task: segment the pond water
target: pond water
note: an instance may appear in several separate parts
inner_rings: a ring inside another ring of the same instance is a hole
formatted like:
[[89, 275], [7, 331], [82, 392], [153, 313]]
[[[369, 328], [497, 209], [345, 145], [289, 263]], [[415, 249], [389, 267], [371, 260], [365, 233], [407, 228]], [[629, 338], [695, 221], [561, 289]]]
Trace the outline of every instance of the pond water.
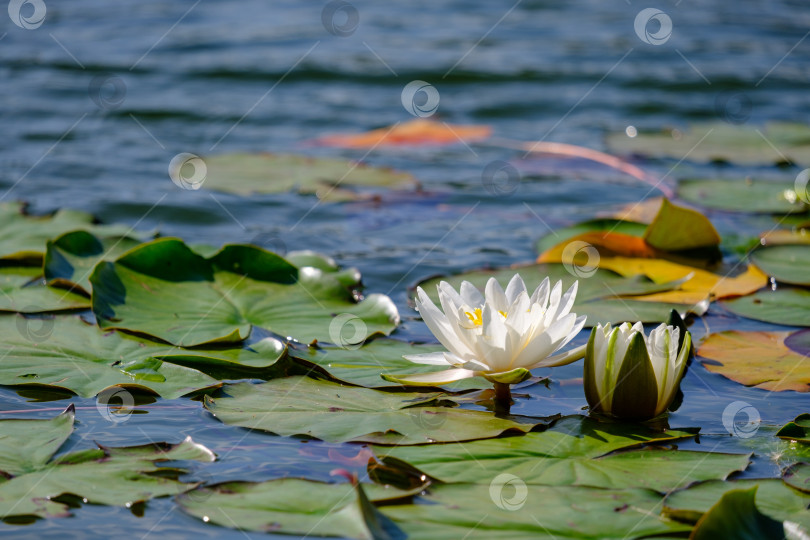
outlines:
[[[34, 214], [67, 207], [89, 211], [104, 220], [216, 245], [265, 239], [270, 247], [318, 250], [362, 271], [366, 291], [390, 294], [404, 318], [397, 338], [427, 340], [431, 338], [406, 301], [408, 287], [434, 274], [533, 261], [535, 241], [552, 229], [658, 194], [647, 185], [602, 169], [533, 159], [520, 164], [523, 177], [514, 192], [492, 195], [482, 181], [482, 170], [494, 160], [517, 160], [521, 153], [483, 145], [363, 150], [324, 149], [304, 143], [326, 133], [363, 131], [413, 118], [401, 105], [401, 89], [412, 80], [428, 81], [440, 92], [439, 119], [453, 124], [490, 124], [498, 138], [565, 142], [603, 150], [605, 133], [716, 119], [757, 124], [774, 119], [810, 122], [810, 38], [810, 9], [801, 1], [684, 2], [660, 4], [673, 20], [673, 36], [661, 47], [642, 42], [632, 24], [642, 5], [635, 2], [465, 1], [353, 2], [361, 19], [355, 32], [343, 38], [327, 32], [322, 22], [323, 3], [293, 1], [197, 2], [46, 0], [47, 16], [41, 27], [25, 31], [0, 15], [0, 88], [3, 137], [0, 141], [0, 199], [29, 201]], [[19, 392], [0, 388], [0, 412], [6, 417], [27, 410], [46, 418], [74, 402], [79, 425], [64, 450], [165, 440], [177, 442], [188, 434], [217, 453], [219, 462], [195, 468], [194, 477], [207, 482], [300, 475], [329, 480], [331, 449], [351, 458], [359, 447], [275, 437], [226, 426], [204, 411], [198, 401], [157, 399], [118, 424], [101, 417], [92, 399]], [[340, 156], [409, 171], [424, 184], [422, 193], [384, 193], [376, 203], [318, 204], [313, 197], [293, 195], [240, 196], [178, 189], [167, 176], [168, 162], [179, 152], [207, 155], [237, 151], [287, 151]], [[774, 393], [745, 388], [694, 364], [683, 383], [684, 405], [669, 418], [672, 427], [701, 426], [701, 441], [686, 446], [720, 451], [751, 451], [744, 441], [730, 436], [722, 424], [722, 411], [731, 401], [747, 401], [761, 413], [763, 433], [807, 410], [807, 400], [792, 392]], [[0, 524], [3, 536], [78, 538], [266, 537], [208, 525], [181, 513], [168, 498], [150, 501], [142, 517], [127, 509], [84, 505], [70, 519], [40, 520], [25, 526]], [[586, 405], [580, 384], [565, 382], [581, 376], [581, 364], [548, 371], [554, 383], [526, 388], [514, 411], [521, 414], [575, 414]], [[669, 180], [694, 174], [732, 176], [741, 172], [728, 165], [691, 165], [666, 160], [642, 163], [648, 171]], [[695, 338], [726, 329], [781, 329], [740, 319], [715, 307], [692, 327]], [[722, 233], [758, 234], [772, 222], [710, 215]], [[764, 454], [745, 475], [775, 475], [779, 465]], [[762, 174], [793, 179], [797, 171], [763, 168]], [[97, 81], [107, 81], [100, 95]]]

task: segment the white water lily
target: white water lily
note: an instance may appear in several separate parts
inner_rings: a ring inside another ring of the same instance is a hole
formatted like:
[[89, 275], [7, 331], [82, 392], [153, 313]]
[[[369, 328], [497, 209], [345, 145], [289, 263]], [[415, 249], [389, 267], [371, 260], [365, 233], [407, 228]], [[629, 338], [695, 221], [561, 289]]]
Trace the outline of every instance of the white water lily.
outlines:
[[[592, 411], [599, 412], [625, 418], [650, 419], [666, 411], [674, 399], [684, 372], [691, 347], [691, 334], [684, 329], [664, 324], [660, 325], [646, 337], [641, 321], [631, 325], [627, 322], [615, 328], [599, 325], [592, 330], [585, 357], [584, 382], [586, 397]], [[682, 330], [684, 335], [679, 346]]]
[[384, 378], [410, 384], [437, 385], [480, 375], [495, 383], [512, 384], [528, 378], [532, 368], [558, 366], [573, 362], [584, 355], [584, 347], [563, 354], [555, 354], [580, 332], [587, 318], [571, 313], [578, 287], [577, 281], [563, 294], [561, 281], [552, 286], [547, 276], [530, 296], [520, 275], [515, 275], [510, 281], [505, 291], [495, 278], [489, 278], [483, 295], [471, 282], [463, 281], [458, 292], [446, 281], [437, 285], [441, 311], [422, 288], [417, 289], [416, 305], [425, 323], [447, 352], [404, 356], [414, 363], [444, 366], [451, 368], [433, 373], [389, 377]]

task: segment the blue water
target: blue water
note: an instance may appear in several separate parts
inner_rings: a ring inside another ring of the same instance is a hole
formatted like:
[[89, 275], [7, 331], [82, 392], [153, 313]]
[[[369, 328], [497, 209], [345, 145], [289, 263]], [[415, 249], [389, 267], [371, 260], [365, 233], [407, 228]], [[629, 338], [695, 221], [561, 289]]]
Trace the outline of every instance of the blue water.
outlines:
[[[322, 22], [323, 2], [238, 2], [46, 0], [47, 15], [40, 28], [20, 29], [0, 9], [0, 126], [0, 199], [30, 201], [32, 213], [48, 212], [64, 206], [90, 211], [103, 219], [215, 245], [270, 237], [275, 247], [319, 250], [361, 270], [368, 291], [391, 294], [405, 319], [396, 337], [422, 339], [430, 337], [406, 302], [407, 287], [430, 275], [532, 261], [534, 241], [554, 228], [658, 194], [645, 185], [604, 169], [534, 161], [515, 164], [525, 173], [513, 194], [497, 196], [486, 191], [481, 172], [492, 160], [519, 160], [521, 153], [484, 145], [364, 151], [317, 148], [303, 143], [326, 133], [364, 131], [412, 118], [399, 101], [402, 88], [413, 79], [432, 83], [441, 95], [438, 118], [450, 123], [490, 124], [498, 138], [566, 142], [603, 150], [605, 133], [717, 119], [757, 125], [770, 120], [810, 121], [810, 38], [810, 10], [800, 1], [681, 2], [657, 3], [673, 20], [672, 38], [658, 47], [641, 41], [633, 29], [634, 17], [649, 4], [633, 2], [468, 1], [352, 2], [360, 18], [357, 30], [345, 38], [328, 33]], [[72, 397], [43, 403], [2, 388], [0, 409], [38, 411], [43, 418], [74, 402], [79, 426], [64, 450], [162, 440], [177, 442], [187, 434], [219, 454], [218, 463], [194, 467], [193, 476], [207, 482], [299, 475], [326, 479], [334, 466], [325, 456], [334, 445], [280, 438], [224, 426], [190, 400], [159, 400], [119, 425], [100, 417], [93, 400]], [[424, 184], [424, 193], [384, 194], [380, 203], [317, 204], [314, 198], [289, 194], [244, 197], [176, 188], [166, 172], [170, 159], [180, 152], [208, 155], [234, 151], [287, 151], [340, 156], [409, 171]], [[84, 505], [69, 519], [41, 520], [26, 526], [0, 525], [0, 533], [10, 536], [104, 538], [125, 534], [142, 538], [206, 537], [217, 538], [263, 537], [208, 525], [181, 513], [168, 498], [150, 501], [142, 518], [126, 509]], [[672, 426], [701, 426], [706, 434], [693, 446], [710, 450], [751, 451], [722, 427], [721, 411], [738, 399], [755, 405], [766, 425], [782, 424], [808, 407], [796, 393], [770, 393], [741, 387], [694, 364], [684, 382], [685, 405], [669, 419]], [[577, 365], [551, 371], [552, 387], [531, 386], [514, 411], [523, 414], [578, 413], [586, 406], [580, 385], [566, 382], [582, 375]], [[648, 171], [671, 180], [690, 174], [735, 175], [751, 173], [726, 166], [664, 162], [641, 162]], [[739, 320], [716, 309], [692, 327], [696, 337], [731, 328], [777, 328]], [[768, 218], [746, 221], [727, 215], [712, 215], [721, 231], [756, 233], [772, 225]], [[778, 468], [768, 456], [757, 456], [749, 475], [775, 475]], [[761, 173], [793, 180], [796, 171], [767, 168]], [[751, 107], [739, 111], [726, 104], [728, 95]], [[350, 457], [357, 448], [345, 445], [337, 450]]]

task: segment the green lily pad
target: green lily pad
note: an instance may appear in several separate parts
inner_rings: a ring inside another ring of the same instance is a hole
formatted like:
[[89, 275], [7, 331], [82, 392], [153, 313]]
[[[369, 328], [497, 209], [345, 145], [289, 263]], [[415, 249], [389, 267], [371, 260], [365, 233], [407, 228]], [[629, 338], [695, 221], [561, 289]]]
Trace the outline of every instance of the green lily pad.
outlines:
[[41, 313], [70, 310], [81, 310], [90, 308], [90, 302], [86, 297], [63, 289], [46, 286], [41, 278], [42, 272], [40, 268], [30, 267], [1, 267], [0, 272], [0, 311], [27, 313]]
[[139, 246], [113, 262], [99, 262], [90, 280], [93, 287], [93, 309], [101, 327], [123, 329], [151, 335], [180, 346], [191, 346], [209, 343], [238, 341], [247, 338], [254, 325], [305, 343], [313, 341], [337, 342], [341, 345], [361, 343], [371, 335], [390, 333], [399, 323], [399, 315], [393, 302], [385, 295], [373, 294], [358, 303], [352, 289], [335, 276], [338, 272], [325, 272], [313, 267], [297, 268], [277, 255], [253, 246], [228, 245], [206, 260], [177, 239], [165, 238]]
[[156, 443], [142, 446], [119, 448], [100, 447], [96, 449], [77, 451], [54, 459], [50, 459], [72, 431], [74, 414], [72, 406], [60, 415], [50, 420], [26, 420], [6, 419], [0, 420], [3, 454], [0, 465], [4, 474], [0, 484], [0, 517], [19, 516], [57, 517], [69, 515], [69, 506], [51, 499], [64, 494], [73, 494], [95, 504], [126, 506], [153, 498], [181, 493], [198, 485], [179, 482], [177, 478], [186, 471], [180, 468], [157, 466], [163, 462], [181, 460], [214, 461], [215, 457], [211, 451], [188, 438], [179, 444]]
[[113, 260], [141, 242], [130, 237], [110, 237], [101, 239], [85, 231], [73, 231], [48, 242], [43, 267], [45, 277], [49, 284], [70, 288], [75, 287], [89, 296], [91, 291], [89, 279], [96, 264], [102, 260]]
[[806, 444], [810, 444], [810, 413], [805, 413], [800, 415], [780, 429], [776, 434], [777, 437], [788, 440], [795, 440]]
[[507, 431], [527, 432], [541, 422], [529, 419], [524, 423], [495, 417], [493, 413], [440, 406], [440, 394], [388, 392], [349, 386], [303, 377], [289, 377], [258, 384], [242, 383], [226, 386], [227, 397], [205, 398], [205, 408], [226, 424], [267, 431], [284, 436], [300, 435], [313, 437], [329, 442], [367, 442], [406, 445], [468, 440], [495, 437]]
[[755, 502], [757, 510], [777, 521], [793, 521], [806, 524], [810, 523], [810, 511], [806, 510], [810, 502], [810, 495], [804, 494], [791, 488], [779, 479], [739, 479], [732, 481], [722, 481], [716, 480], [704, 482], [670, 494], [666, 497], [663, 514], [674, 519], [691, 523], [695, 523], [729, 491], [757, 487]]
[[25, 203], [0, 203], [0, 259], [11, 259], [39, 264], [46, 250], [47, 241], [70, 231], [83, 230], [101, 236], [133, 236], [131, 229], [121, 225], [95, 225], [93, 215], [78, 211], [63, 209], [49, 216], [32, 216], [25, 214]]
[[[810, 463], [803, 462], [794, 464], [784, 471], [783, 476], [784, 482], [792, 487], [805, 493], [810, 499]], [[804, 518], [802, 523], [810, 530], [810, 510], [804, 514]], [[807, 508], [808, 501], [805, 499], [805, 508]], [[796, 521], [792, 519], [790, 521]]]
[[635, 424], [609, 424], [582, 417], [566, 417], [545, 431], [529, 433], [520, 437], [418, 447], [375, 448], [375, 453], [388, 464], [406, 463], [432, 478], [445, 483], [490, 483], [496, 474], [512, 474], [526, 484], [564, 486], [572, 485], [605, 488], [646, 488], [663, 492], [685, 486], [695, 481], [726, 478], [729, 474], [747, 468], [750, 454], [741, 455], [665, 450], [654, 448], [636, 449], [644, 444], [666, 442], [693, 437], [696, 430], [674, 430], [659, 432]]
[[[13, 418], [0, 420], [0, 470], [7, 475], [16, 476], [37, 470], [45, 465], [72, 433], [74, 421], [74, 408], [72, 404], [67, 410], [53, 418], [48, 420], [34, 419], [21, 419]], [[22, 437], [22, 433], [28, 436]]]
[[782, 523], [773, 519], [762, 513], [757, 508], [755, 502], [757, 487], [748, 489], [730, 490], [724, 494], [718, 502], [704, 514], [697, 524], [690, 537], [695, 540], [715, 540], [719, 538], [732, 538], [740, 540], [782, 540], [785, 532]]
[[607, 135], [606, 142], [610, 150], [615, 153], [640, 155], [659, 158], [687, 159], [693, 162], [704, 162], [720, 160], [742, 165], [782, 163], [786, 160], [805, 166], [810, 165], [810, 127], [802, 124], [774, 122], [758, 127], [715, 122], [711, 123], [693, 124], [686, 130], [668, 129], [657, 132], [640, 133], [630, 138], [624, 132]]
[[536, 253], [542, 253], [567, 240], [587, 232], [613, 232], [642, 238], [647, 230], [647, 224], [610, 218], [601, 218], [583, 222], [556, 230], [540, 239], [535, 245]]
[[721, 302], [724, 307], [734, 314], [744, 317], [761, 321], [790, 326], [810, 326], [810, 291], [796, 288], [781, 288], [775, 291], [769, 290], [761, 290], [751, 295]]
[[[440, 345], [415, 344], [386, 338], [377, 338], [358, 348], [322, 347], [308, 347], [304, 349], [290, 349], [290, 355], [308, 368], [316, 368], [333, 378], [350, 384], [372, 388], [401, 388], [401, 384], [382, 379], [381, 375], [395, 375], [425, 373], [445, 369], [441, 367], [417, 364], [403, 358], [403, 355], [423, 354], [446, 350]], [[491, 388], [492, 384], [479, 377], [473, 377], [440, 386], [446, 389], [455, 391]]]
[[[506, 486], [496, 482], [478, 485], [460, 484], [433, 486], [423, 500], [424, 504], [382, 506], [380, 510], [395, 521], [411, 538], [429, 538], [433, 540], [482, 539], [500, 538], [513, 539], [626, 539], [687, 532], [691, 526], [660, 517], [661, 496], [648, 490], [636, 489], [625, 490], [546, 486], [521, 484], [521, 479], [508, 476]], [[491, 476], [495, 478], [499, 471], [493, 469]]]
[[29, 319], [19, 316], [0, 316], [0, 334], [7, 349], [0, 363], [0, 385], [32, 385], [63, 389], [89, 398], [111, 386], [121, 386], [155, 393], [167, 398], [175, 398], [197, 390], [219, 386], [220, 382], [203, 372], [222, 370], [240, 377], [244, 371], [263, 372], [274, 366], [284, 353], [284, 344], [272, 338], [267, 338], [244, 348], [216, 349], [183, 349], [116, 331], [104, 331], [85, 323], [77, 317], [59, 317], [48, 319]]
[[719, 210], [737, 212], [786, 214], [805, 211], [806, 206], [796, 195], [793, 182], [780, 182], [760, 180], [736, 179], [688, 179], [679, 182], [677, 190], [678, 196], [685, 200], [702, 207]]
[[311, 537], [335, 536], [362, 539], [390, 538], [397, 535], [390, 531], [390, 523], [382, 530], [381, 521], [388, 521], [370, 503], [388, 501], [410, 495], [410, 493], [375, 485], [363, 485], [363, 495], [349, 483], [332, 484], [297, 478], [283, 478], [258, 483], [244, 482], [229, 482], [201, 488], [175, 497], [178, 504], [188, 514], [221, 526], [246, 530], [287, 534]]
[[238, 153], [205, 157], [207, 172], [202, 186], [209, 189], [242, 195], [276, 193], [293, 191], [303, 194], [316, 194], [320, 199], [337, 200], [350, 200], [358, 196], [353, 189], [375, 187], [398, 188], [414, 187], [419, 184], [411, 175], [389, 169], [373, 167], [340, 159], [318, 158], [287, 154], [256, 154]]
[[444, 280], [458, 290], [462, 281], [469, 281], [482, 291], [490, 277], [494, 277], [501, 283], [506, 284], [515, 273], [520, 273], [529, 291], [534, 290], [547, 275], [552, 283], [562, 279], [564, 291], [578, 279], [579, 285], [577, 297], [572, 311], [587, 316], [586, 327], [609, 323], [614, 324], [626, 321], [659, 322], [667, 319], [672, 309], [683, 313], [687, 311], [699, 315], [704, 314], [709, 305], [689, 305], [661, 302], [649, 302], [633, 298], [675, 289], [682, 282], [656, 283], [642, 275], [626, 277], [609, 270], [594, 268], [585, 276], [581, 277], [569, 272], [564, 264], [547, 263], [486, 270], [476, 270], [457, 275], [432, 278], [419, 283], [434, 302], [438, 302], [437, 284]]
[[810, 286], [810, 245], [780, 245], [758, 249], [752, 253], [751, 259], [760, 269], [780, 282], [796, 285]]

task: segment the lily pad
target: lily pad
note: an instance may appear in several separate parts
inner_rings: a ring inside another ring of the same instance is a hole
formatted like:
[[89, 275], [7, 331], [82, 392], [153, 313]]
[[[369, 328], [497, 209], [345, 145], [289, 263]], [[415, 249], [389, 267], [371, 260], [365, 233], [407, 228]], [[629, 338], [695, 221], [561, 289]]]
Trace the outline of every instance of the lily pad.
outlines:
[[1, 267], [0, 272], [0, 311], [27, 313], [41, 313], [71, 310], [81, 310], [90, 308], [90, 302], [86, 297], [63, 289], [46, 286], [42, 279], [42, 272], [40, 268], [30, 267]]
[[309, 537], [334, 536], [361, 539], [405, 537], [391, 533], [389, 523], [387, 536], [380, 536], [380, 521], [388, 519], [379, 514], [371, 503], [387, 501], [409, 495], [409, 493], [374, 485], [366, 485], [361, 488], [368, 493], [367, 497], [348, 483], [332, 484], [297, 478], [282, 478], [259, 483], [243, 482], [229, 482], [205, 487], [177, 496], [176, 501], [185, 512], [204, 520], [222, 526], [246, 530], [287, 534]]
[[527, 432], [540, 422], [528, 420], [524, 423], [495, 417], [493, 413], [440, 406], [440, 394], [388, 392], [349, 386], [302, 377], [290, 377], [259, 384], [242, 383], [226, 386], [227, 397], [205, 398], [205, 406], [212, 414], [226, 424], [267, 431], [284, 436], [300, 435], [313, 437], [329, 442], [367, 442], [406, 445], [468, 440], [495, 437], [507, 431]]
[[[290, 355], [305, 366], [318, 368], [333, 378], [350, 384], [372, 388], [401, 388], [401, 384], [393, 383], [383, 379], [381, 375], [429, 373], [437, 370], [437, 366], [429, 366], [422, 364], [417, 364], [403, 358], [403, 355], [422, 354], [446, 350], [441, 345], [416, 344], [385, 338], [376, 338], [359, 348], [319, 347], [308, 347], [304, 349], [290, 349]], [[491, 383], [479, 377], [473, 377], [440, 386], [453, 391], [491, 388]]]
[[209, 462], [216, 459], [211, 451], [188, 438], [180, 444], [155, 443], [142, 446], [119, 448], [99, 447], [95, 449], [77, 451], [54, 459], [50, 459], [72, 431], [74, 413], [72, 406], [62, 414], [50, 420], [24, 420], [8, 419], [0, 420], [4, 454], [0, 462], [4, 476], [0, 484], [0, 517], [19, 516], [60, 517], [70, 515], [68, 506], [52, 499], [64, 494], [72, 494], [85, 499], [91, 503], [118, 506], [126, 506], [153, 498], [181, 493], [198, 485], [179, 482], [177, 478], [186, 471], [180, 468], [159, 466], [163, 462], [182, 460]]
[[787, 160], [806, 167], [810, 164], [810, 127], [803, 124], [774, 122], [758, 128], [747, 125], [732, 125], [721, 122], [694, 124], [685, 130], [668, 129], [658, 132], [638, 133], [634, 138], [622, 133], [611, 134], [605, 139], [612, 152], [678, 160], [688, 159], [694, 162], [704, 162], [720, 160], [742, 165], [782, 163]]
[[[651, 491], [640, 489], [627, 490], [545, 486], [520, 483], [522, 479], [505, 476], [506, 484], [496, 482], [476, 485], [460, 484], [434, 486], [419, 504], [384, 506], [380, 510], [395, 521], [411, 538], [429, 538], [434, 540], [481, 539], [502, 538], [511, 539], [534, 538], [550, 540], [557, 539], [623, 539], [674, 534], [690, 530], [691, 526], [660, 517], [661, 496]], [[490, 475], [494, 477], [499, 473], [494, 469]]]
[[80, 211], [63, 209], [49, 216], [31, 216], [25, 213], [25, 203], [0, 203], [0, 259], [8, 259], [29, 262], [39, 263], [45, 253], [47, 241], [70, 231], [83, 230], [102, 236], [133, 236], [131, 229], [121, 225], [96, 225], [92, 215]]
[[388, 464], [406, 463], [429, 477], [445, 483], [490, 483], [497, 474], [513, 475], [528, 485], [581, 486], [604, 488], [646, 488], [662, 492], [669, 491], [700, 480], [725, 479], [730, 473], [747, 468], [750, 454], [741, 455], [667, 450], [656, 448], [637, 449], [648, 443], [670, 442], [695, 436], [696, 430], [672, 430], [661, 432], [633, 424], [610, 424], [576, 416], [563, 418], [546, 431], [529, 433], [520, 437], [418, 447], [375, 448], [375, 453]]
[[21, 316], [0, 316], [0, 334], [7, 349], [0, 363], [0, 384], [25, 386], [34, 385], [67, 390], [85, 397], [91, 397], [111, 386], [120, 386], [155, 393], [167, 398], [175, 398], [197, 390], [219, 386], [220, 382], [202, 371], [225, 370], [238, 376], [245, 370], [260, 371], [274, 366], [284, 353], [284, 344], [272, 338], [267, 338], [244, 348], [218, 349], [184, 349], [115, 331], [104, 331], [85, 323], [79, 317], [59, 317], [48, 319], [27, 319]]
[[737, 212], [785, 214], [806, 211], [806, 205], [797, 196], [793, 182], [781, 182], [760, 180], [738, 179], [690, 179], [679, 182], [678, 187], [678, 195], [685, 200], [701, 207], [719, 210]]
[[712, 362], [701, 362], [707, 370], [721, 375], [744, 385], [771, 391], [792, 390], [802, 392], [810, 392], [810, 359], [787, 348], [784, 343], [790, 332], [770, 332], [758, 331], [752, 332], [727, 331], [710, 334], [697, 349], [697, 355]]
[[798, 441], [806, 444], [810, 444], [810, 413], [805, 413], [800, 415], [780, 429], [776, 434], [777, 437], [788, 440]]
[[704, 215], [692, 209], [676, 205], [665, 198], [655, 218], [645, 231], [644, 240], [654, 248], [666, 251], [678, 251], [717, 247], [720, 243], [721, 239], [713, 225]]
[[775, 291], [769, 290], [761, 290], [752, 295], [745, 296], [735, 299], [722, 302], [723, 306], [731, 312], [740, 316], [761, 321], [790, 326], [810, 326], [810, 290], [794, 288], [782, 288]]
[[721, 498], [698, 522], [690, 537], [695, 540], [714, 540], [718, 538], [732, 538], [742, 540], [763, 540], [767, 539], [780, 540], [784, 538], [784, 528], [782, 523], [773, 519], [762, 513], [757, 508], [755, 502], [757, 486], [749, 489], [729, 490]]
[[[810, 498], [810, 464], [804, 462], [794, 464], [783, 472], [783, 478], [784, 482], [796, 489], [801, 491], [807, 494], [805, 500], [805, 510], [808, 503], [807, 499]], [[810, 531], [810, 511], [806, 511], [804, 515], [803, 523]], [[796, 521], [792, 519], [790, 521]]]
[[575, 271], [569, 271], [564, 264], [538, 264], [488, 270], [477, 270], [457, 275], [432, 278], [418, 284], [437, 302], [436, 287], [440, 281], [447, 281], [455, 288], [459, 288], [462, 281], [469, 281], [482, 290], [488, 279], [494, 276], [500, 283], [506, 283], [516, 273], [520, 273], [528, 289], [533, 290], [547, 275], [551, 281], [562, 280], [564, 291], [578, 279], [579, 288], [573, 311], [580, 315], [588, 315], [586, 326], [594, 326], [598, 323], [618, 323], [626, 321], [659, 322], [667, 319], [671, 310], [675, 309], [684, 315], [689, 312], [701, 316], [708, 307], [708, 302], [688, 305], [671, 302], [649, 302], [642, 300], [647, 296], [655, 293], [671, 291], [681, 282], [656, 283], [641, 275], [624, 277], [612, 271], [594, 267], [586, 269], [586, 275], [578, 276]]
[[128, 237], [110, 237], [101, 239], [85, 231], [74, 231], [48, 241], [43, 267], [45, 277], [49, 284], [70, 288], [75, 287], [89, 296], [91, 291], [89, 279], [96, 264], [102, 260], [113, 260], [140, 243], [139, 241]]
[[[280, 256], [253, 246], [228, 245], [207, 260], [195, 253], [178, 239], [167, 238], [140, 245], [115, 261], [98, 263], [90, 281], [93, 287], [93, 309], [102, 328], [118, 328], [151, 335], [180, 346], [190, 346], [216, 342], [234, 342], [247, 338], [254, 325], [305, 343], [313, 341], [337, 342], [341, 345], [360, 343], [373, 334], [389, 334], [399, 323], [399, 314], [390, 297], [374, 293], [358, 303], [353, 289], [346, 286], [336, 272], [325, 272], [313, 267], [296, 268]], [[348, 326], [352, 335], [344, 337], [343, 332]]]
[[790, 284], [810, 286], [810, 245], [780, 245], [758, 249], [752, 253], [751, 259], [757, 266], [770, 276], [774, 277], [777, 281]]
[[257, 193], [281, 193], [293, 191], [303, 194], [314, 194], [323, 199], [335, 200], [352, 199], [356, 195], [347, 188], [363, 188], [376, 187], [397, 188], [414, 187], [419, 184], [411, 175], [382, 168], [378, 168], [339, 159], [319, 158], [288, 154], [251, 154], [239, 153], [212, 156], [205, 158], [207, 173], [203, 184], [205, 188], [242, 195]]
[[492, 127], [485, 125], [452, 125], [427, 118], [418, 118], [406, 122], [402, 122], [363, 133], [347, 133], [330, 135], [318, 138], [314, 142], [319, 145], [352, 148], [374, 148], [380, 146], [432, 146], [476, 142], [487, 139], [491, 135]]
[[734, 490], [757, 488], [755, 502], [757, 510], [777, 521], [797, 521], [806, 524], [810, 523], [810, 512], [806, 509], [810, 503], [810, 495], [804, 494], [788, 486], [781, 479], [738, 479], [733, 481], [720, 481], [714, 480], [700, 483], [683, 490], [677, 491], [666, 496], [663, 514], [677, 520], [695, 523], [708, 511], [728, 492]]
[[647, 228], [646, 224], [642, 223], [611, 218], [601, 218], [583, 222], [556, 230], [540, 239], [536, 244], [535, 248], [538, 253], [542, 253], [564, 241], [571, 239], [585, 233], [600, 232], [614, 232], [635, 237], [642, 238]]

